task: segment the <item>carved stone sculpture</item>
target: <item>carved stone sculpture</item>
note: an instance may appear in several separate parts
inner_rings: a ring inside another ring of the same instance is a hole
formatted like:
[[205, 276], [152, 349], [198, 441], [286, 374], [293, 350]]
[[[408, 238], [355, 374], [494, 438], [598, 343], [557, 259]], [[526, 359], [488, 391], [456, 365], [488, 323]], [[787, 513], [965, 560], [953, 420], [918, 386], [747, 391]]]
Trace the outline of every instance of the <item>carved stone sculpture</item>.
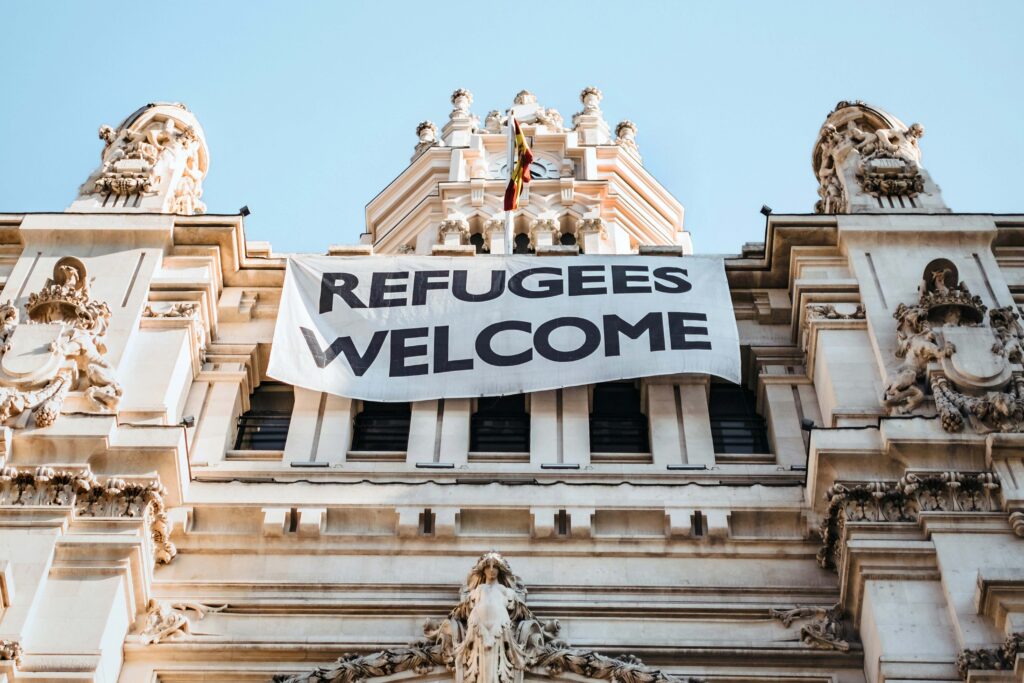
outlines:
[[997, 670], [1010, 671], [1014, 669], [1018, 654], [1024, 653], [1024, 633], [1011, 633], [1002, 646], [997, 648], [964, 649], [957, 657], [956, 664], [958, 672], [962, 680], [967, 680], [969, 672], [973, 670]]
[[588, 678], [624, 683], [683, 683], [643, 664], [637, 658], [628, 656], [608, 657], [589, 650], [572, 648], [560, 638], [560, 625], [557, 620], [539, 620], [526, 605], [526, 588], [502, 556], [492, 551], [482, 555], [473, 566], [461, 590], [459, 602], [445, 619], [427, 619], [423, 627], [423, 636], [404, 648], [392, 648], [369, 654], [344, 656], [333, 665], [294, 675], [278, 675], [273, 679], [279, 683], [351, 683], [411, 671], [421, 675], [446, 669], [453, 672], [456, 683], [514, 683], [522, 680], [524, 672], [529, 671], [536, 675], [570, 673]]
[[152, 304], [148, 304], [143, 311], [143, 317], [152, 318], [190, 318], [196, 315], [199, 310], [199, 305], [194, 302], [176, 302], [166, 309], [158, 310], [154, 309]]
[[487, 133], [496, 134], [501, 132], [503, 121], [502, 113], [498, 110], [490, 110], [485, 118], [484, 125], [484, 129]]
[[200, 603], [168, 603], [151, 599], [148, 605], [145, 624], [140, 634], [140, 641], [144, 644], [155, 644], [171, 640], [185, 639], [193, 635], [201, 635], [192, 630], [192, 621], [187, 613], [194, 612], [197, 620], [203, 620], [208, 613], [220, 612], [226, 609], [229, 605], [211, 606]]
[[149, 527], [152, 538], [155, 558], [158, 563], [168, 563], [177, 554], [177, 549], [170, 540], [170, 529], [163, 499], [167, 491], [157, 480], [143, 483], [127, 482], [121, 479], [111, 478], [101, 487], [96, 485], [78, 496], [75, 502], [76, 515], [80, 517], [128, 517], [144, 519]]
[[537, 97], [531, 92], [527, 90], [521, 90], [516, 95], [514, 99], [514, 104], [516, 105], [537, 104]]
[[808, 319], [845, 320], [861, 320], [865, 319], [865, 310], [863, 305], [859, 303], [855, 304], [852, 310], [840, 309], [835, 303], [821, 303], [817, 304], [807, 304], [806, 309]]
[[91, 195], [97, 195], [98, 199], [84, 202], [90, 207], [142, 208], [144, 197], [162, 195], [157, 206], [151, 207], [163, 211], [190, 215], [205, 213], [205, 206], [201, 200], [203, 179], [207, 170], [207, 157], [204, 143], [194, 124], [194, 119], [185, 107], [179, 104], [150, 104], [136, 112], [116, 129], [110, 126], [100, 126], [99, 136], [105, 143], [99, 168], [80, 189], [79, 203]]
[[[828, 116], [819, 133], [813, 156], [814, 171], [819, 183], [819, 200], [814, 208], [817, 213], [850, 213], [857, 195], [857, 210], [866, 211], [890, 208], [913, 209], [923, 208], [917, 196], [925, 192], [926, 178], [921, 165], [921, 153], [918, 142], [925, 132], [922, 125], [915, 123], [908, 126], [886, 112], [859, 102], [842, 101]], [[881, 198], [896, 198], [893, 203], [883, 204]]]
[[20, 666], [23, 650], [19, 642], [13, 640], [3, 639], [0, 642], [0, 661], [13, 661], [16, 666]]
[[799, 607], [787, 610], [772, 609], [770, 613], [772, 617], [781, 620], [785, 628], [789, 628], [797, 619], [812, 618], [810, 622], [801, 626], [800, 633], [801, 642], [809, 647], [817, 649], [835, 650], [845, 652], [850, 651], [850, 645], [845, 635], [845, 627], [843, 621], [844, 613], [839, 603], [829, 607]]
[[[11, 301], [0, 305], [0, 422], [6, 422], [27, 412], [33, 417], [37, 427], [46, 427], [54, 423], [69, 392], [79, 389], [100, 412], [115, 412], [123, 392], [105, 355], [104, 338], [111, 314], [107, 304], [91, 298], [85, 265], [76, 257], [64, 257], [55, 264], [52, 277], [40, 291], [29, 295], [26, 305], [27, 321], [19, 323], [20, 311]], [[14, 421], [12, 426], [23, 427], [25, 421]], [[46, 349], [45, 354], [37, 352], [41, 347]]]
[[998, 476], [992, 472], [909, 472], [896, 482], [837, 482], [826, 491], [825, 499], [829, 503], [819, 529], [823, 544], [817, 555], [819, 566], [834, 570], [842, 564], [843, 554], [842, 540], [847, 523], [856, 522], [887, 523], [916, 522], [922, 512], [942, 511], [968, 513], [997, 511], [1001, 508], [998, 496], [1001, 486]]
[[927, 388], [931, 390], [944, 430], [957, 433], [968, 423], [978, 433], [1024, 431], [1024, 374], [1020, 365], [1024, 347], [1024, 332], [1014, 305], [988, 311], [989, 326], [984, 326], [986, 307], [958, 278], [956, 266], [948, 260], [938, 259], [926, 267], [919, 292], [919, 301], [913, 305], [900, 304], [894, 315], [897, 321], [897, 356], [903, 361], [890, 375], [882, 401], [891, 414], [908, 414], [924, 403]]
[[0, 506], [72, 506], [75, 516], [99, 518], [134, 518], [143, 520], [151, 538], [155, 562], [168, 563], [178, 552], [170, 538], [170, 529], [164, 502], [166, 491], [158, 480], [150, 480], [129, 482], [122, 479], [112, 478], [101, 484], [89, 470], [57, 470], [47, 467], [24, 468], [6, 467], [0, 470]]
[[456, 245], [465, 244], [468, 240], [470, 236], [469, 224], [466, 220], [459, 218], [450, 218], [441, 222], [438, 232], [438, 239], [441, 244]]

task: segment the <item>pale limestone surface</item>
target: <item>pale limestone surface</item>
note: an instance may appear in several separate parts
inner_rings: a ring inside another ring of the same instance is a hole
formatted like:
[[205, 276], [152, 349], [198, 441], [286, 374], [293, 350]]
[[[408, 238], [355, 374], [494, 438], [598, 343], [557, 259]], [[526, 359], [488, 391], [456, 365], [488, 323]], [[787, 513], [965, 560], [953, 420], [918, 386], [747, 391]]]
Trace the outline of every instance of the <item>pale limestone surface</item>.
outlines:
[[[741, 340], [745, 381], [766, 421], [770, 454], [715, 454], [709, 405], [710, 378], [683, 374], [639, 381], [652, 446], [649, 454], [594, 454], [590, 445], [591, 387], [572, 387], [529, 395], [530, 451], [498, 458], [470, 451], [471, 399], [415, 403], [408, 448], [396, 453], [356, 453], [349, 448], [360, 401], [298, 389], [283, 451], [234, 451], [237, 420], [266, 373], [285, 264], [267, 243], [246, 243], [241, 216], [194, 216], [207, 166], [206, 141], [190, 112], [174, 104], [146, 107], [110, 133], [102, 164], [66, 213], [0, 215], [0, 299], [20, 307], [49, 284], [59, 258], [77, 257], [88, 271], [90, 295], [111, 308], [104, 354], [123, 393], [112, 410], [90, 407], [84, 385], [72, 388], [50, 427], [12, 419], [3, 429], [0, 481], [0, 679], [11, 681], [263, 681], [329, 666], [341, 655], [408, 651], [425, 618], [443, 618], [460, 600], [459, 587], [482, 552], [499, 549], [528, 590], [528, 606], [540, 621], [559, 619], [559, 638], [597, 663], [589, 672], [518, 669], [523, 680], [601, 678], [612, 660], [627, 683], [663, 680], [619, 655], [636, 655], [664, 676], [722, 681], [937, 681], [970, 680], [1024, 681], [1024, 667], [999, 647], [1024, 627], [1024, 449], [1011, 380], [986, 388], [967, 348], [981, 348], [1000, 379], [1023, 373], [1011, 336], [997, 339], [989, 316], [969, 326], [944, 318], [923, 331], [970, 342], [926, 358], [916, 382], [923, 399], [903, 416], [881, 400], [903, 366], [895, 316], [901, 305], [919, 307], [930, 262], [952, 261], [964, 289], [991, 311], [1024, 299], [1024, 217], [951, 214], [922, 164], [918, 130], [867, 104], [844, 103], [828, 116], [813, 157], [826, 213], [769, 216], [765, 244], [748, 245], [726, 264]], [[680, 205], [642, 166], [643, 122], [610, 128], [601, 111], [603, 93], [587, 87], [577, 115], [563, 117], [523, 90], [511, 105], [533, 143], [539, 166], [514, 223], [541, 254], [639, 253], [669, 257], [693, 251]], [[493, 253], [503, 252], [505, 110], [478, 118], [470, 92], [458, 90], [444, 126], [422, 123], [411, 164], [368, 205], [364, 245], [329, 247], [336, 256], [406, 253], [474, 255], [469, 240], [479, 232]], [[938, 377], [968, 404], [960, 431], [945, 430], [931, 388]], [[440, 665], [388, 674], [394, 678], [439, 681], [465, 677]], [[567, 232], [577, 247], [557, 246]]]

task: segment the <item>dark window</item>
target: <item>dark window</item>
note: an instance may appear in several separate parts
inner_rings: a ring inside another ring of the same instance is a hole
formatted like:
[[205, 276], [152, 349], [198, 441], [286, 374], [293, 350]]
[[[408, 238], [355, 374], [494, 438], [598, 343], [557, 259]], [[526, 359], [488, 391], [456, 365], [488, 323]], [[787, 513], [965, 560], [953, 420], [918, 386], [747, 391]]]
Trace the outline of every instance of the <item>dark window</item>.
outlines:
[[294, 394], [292, 386], [271, 382], [264, 382], [257, 387], [250, 397], [250, 409], [238, 417], [238, 429], [235, 445], [236, 450], [284, 450], [294, 402]]
[[522, 232], [514, 237], [513, 242], [513, 254], [531, 254], [535, 252], [530, 246], [530, 237]]
[[712, 383], [710, 388], [709, 409], [712, 434], [715, 452], [726, 454], [769, 454], [765, 419], [756, 412], [756, 399], [753, 393], [744, 386]]
[[477, 254], [487, 253], [484, 237], [481, 233], [475, 233], [470, 236], [469, 240], [470, 244], [474, 246]]
[[641, 410], [641, 398], [639, 389], [632, 383], [609, 382], [595, 385], [593, 389], [593, 404], [590, 416], [590, 435], [591, 453], [649, 453], [648, 419]]
[[410, 404], [406, 402], [391, 403], [363, 401], [361, 411], [355, 416], [353, 440], [351, 450], [356, 451], [406, 451], [408, 446], [411, 411]]
[[559, 241], [561, 245], [572, 246], [577, 245], [577, 241], [575, 235], [568, 233], [563, 233], [561, 236]]
[[511, 396], [479, 398], [477, 404], [477, 409], [471, 416], [470, 450], [474, 452], [528, 452], [530, 448], [530, 416], [526, 409], [526, 396], [521, 394]]

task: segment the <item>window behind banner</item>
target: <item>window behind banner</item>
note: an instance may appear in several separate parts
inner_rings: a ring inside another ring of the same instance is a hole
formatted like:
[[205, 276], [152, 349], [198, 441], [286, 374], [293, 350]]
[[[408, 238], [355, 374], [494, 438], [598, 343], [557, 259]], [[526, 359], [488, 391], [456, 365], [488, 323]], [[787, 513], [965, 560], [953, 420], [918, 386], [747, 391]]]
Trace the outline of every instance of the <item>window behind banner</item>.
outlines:
[[592, 453], [648, 453], [650, 449], [649, 444], [649, 426], [647, 416], [641, 411], [641, 394], [638, 386], [632, 382], [608, 382], [594, 385], [592, 397], [592, 407], [590, 415], [590, 449]]
[[294, 403], [294, 392], [292, 386], [275, 382], [263, 382], [253, 392], [250, 397], [250, 409], [238, 417], [238, 428], [234, 450], [284, 450]]
[[710, 387], [709, 408], [712, 436], [715, 452], [725, 454], [770, 454], [767, 436], [767, 430], [764, 418], [756, 412], [756, 398], [753, 392], [743, 386], [727, 384], [712, 383]]
[[408, 447], [411, 413], [410, 402], [384, 402], [362, 401], [362, 410], [355, 416], [351, 451], [405, 452]]
[[485, 397], [477, 399], [476, 409], [471, 416], [470, 425], [470, 451], [477, 453], [530, 453], [530, 417], [526, 407], [526, 396], [521, 394], [507, 396]]

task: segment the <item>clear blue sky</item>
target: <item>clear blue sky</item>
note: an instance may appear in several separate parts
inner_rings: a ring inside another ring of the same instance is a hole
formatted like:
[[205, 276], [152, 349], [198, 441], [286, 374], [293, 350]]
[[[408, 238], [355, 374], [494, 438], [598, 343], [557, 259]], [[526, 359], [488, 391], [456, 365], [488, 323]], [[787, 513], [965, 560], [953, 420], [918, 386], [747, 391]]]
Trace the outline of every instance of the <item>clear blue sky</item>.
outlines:
[[465, 86], [475, 94], [474, 113], [506, 107], [521, 87], [534, 91], [543, 105], [558, 108], [569, 120], [581, 88], [592, 83], [603, 89], [605, 114], [611, 124], [625, 117], [637, 122], [645, 166], [686, 206], [686, 223], [700, 253], [735, 253], [744, 242], [763, 238], [762, 203], [780, 212], [809, 213], [816, 198], [809, 156], [820, 124], [838, 99], [863, 99], [925, 128], [924, 163], [956, 212], [1024, 212], [1021, 163], [1024, 158], [1024, 39], [1024, 2], [904, 2], [879, 4], [804, 2], [522, 2], [516, 15], [510, 3], [398, 2], [184, 2], [138, 5], [1, 0], [3, 38], [0, 74], [0, 212], [64, 210], [98, 160], [102, 144], [95, 134], [100, 123], [115, 124], [143, 103], [162, 100], [186, 102], [204, 126], [212, 157], [204, 198], [211, 212], [232, 213], [246, 203], [254, 213], [246, 220], [247, 238], [272, 241], [275, 251], [325, 251], [328, 244], [354, 242], [363, 227], [365, 204], [405, 167], [415, 142], [414, 126], [425, 118], [444, 123], [452, 89]]

